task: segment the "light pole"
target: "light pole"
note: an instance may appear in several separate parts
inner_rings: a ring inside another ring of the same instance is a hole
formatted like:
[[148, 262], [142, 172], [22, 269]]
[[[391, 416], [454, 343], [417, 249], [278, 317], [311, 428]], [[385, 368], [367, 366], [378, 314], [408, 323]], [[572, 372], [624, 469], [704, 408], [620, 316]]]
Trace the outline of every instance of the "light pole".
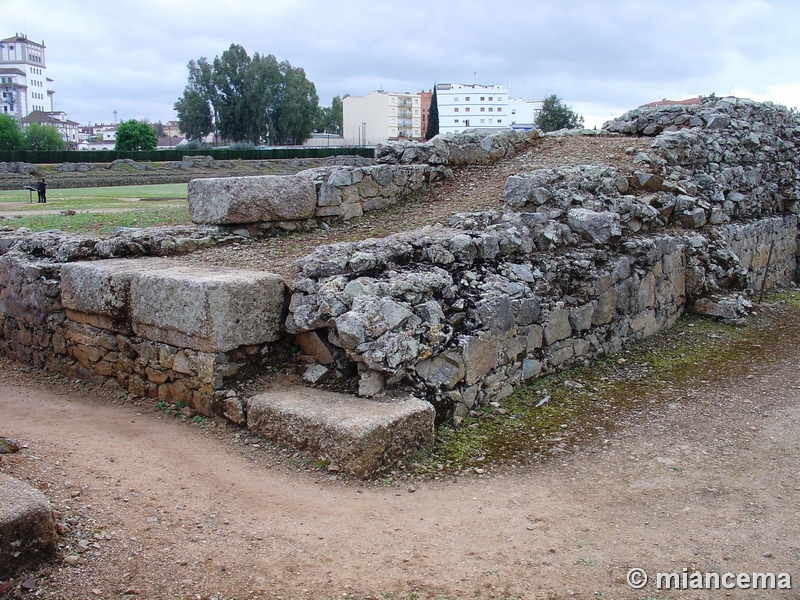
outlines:
[[114, 117], [114, 122], [116, 125], [117, 121], [117, 116], [118, 112], [115, 108], [113, 111]]

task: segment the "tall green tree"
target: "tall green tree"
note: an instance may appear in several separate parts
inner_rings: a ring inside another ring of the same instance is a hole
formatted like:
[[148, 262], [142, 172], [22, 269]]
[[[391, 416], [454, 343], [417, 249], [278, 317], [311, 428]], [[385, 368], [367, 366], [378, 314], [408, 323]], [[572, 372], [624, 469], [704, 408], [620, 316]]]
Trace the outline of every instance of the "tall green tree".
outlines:
[[187, 88], [184, 91], [183, 95], [174, 105], [178, 118], [179, 127], [189, 140], [196, 141], [200, 141], [207, 135], [214, 130], [214, 125], [213, 118], [209, 102], [206, 101], [198, 91]]
[[139, 121], [132, 119], [119, 124], [116, 134], [116, 140], [115, 149], [126, 151], [146, 151], [155, 149], [158, 141], [156, 134], [151, 125], [143, 121]]
[[55, 127], [48, 125], [41, 125], [37, 123], [31, 123], [26, 126], [24, 133], [24, 147], [29, 150], [38, 151], [56, 151], [65, 149], [66, 144], [61, 135]]
[[[215, 130], [220, 136], [233, 142], [283, 144], [299, 144], [309, 138], [318, 117], [318, 99], [314, 85], [306, 77], [303, 69], [294, 67], [286, 61], [279, 63], [273, 55], [260, 55], [256, 53], [251, 58], [243, 47], [233, 44], [210, 64], [203, 56], [197, 61], [190, 61], [188, 82], [183, 95], [175, 104], [183, 132], [197, 134], [208, 127], [209, 115]], [[205, 102], [207, 110], [201, 105]]]
[[540, 112], [535, 121], [538, 128], [545, 132], [556, 131], [562, 129], [573, 129], [583, 127], [584, 120], [582, 116], [573, 111], [571, 107], [567, 106], [554, 94], [544, 99]]
[[436, 90], [436, 85], [434, 84], [433, 94], [431, 99], [431, 103], [429, 109], [427, 127], [425, 133], [425, 139], [429, 140], [439, 134], [439, 121], [438, 102]]
[[219, 132], [222, 137], [236, 142], [245, 141], [253, 141], [248, 130], [252, 125], [250, 118], [251, 108], [248, 104], [248, 70], [251, 60], [244, 48], [234, 44], [219, 57], [214, 58], [212, 80], [216, 90], [215, 99], [219, 122]]
[[341, 97], [335, 96], [332, 100], [330, 107], [321, 107], [318, 112], [315, 120], [314, 127], [314, 131], [341, 135], [343, 122], [343, 105]]
[[23, 148], [23, 137], [15, 119], [3, 113], [0, 117], [0, 151], [11, 150], [18, 150]]
[[283, 61], [280, 65], [282, 80], [275, 90], [274, 102], [269, 139], [271, 144], [280, 145], [300, 145], [311, 136], [314, 119], [318, 109], [318, 98], [314, 84], [307, 79], [303, 68], [294, 68], [287, 61]]

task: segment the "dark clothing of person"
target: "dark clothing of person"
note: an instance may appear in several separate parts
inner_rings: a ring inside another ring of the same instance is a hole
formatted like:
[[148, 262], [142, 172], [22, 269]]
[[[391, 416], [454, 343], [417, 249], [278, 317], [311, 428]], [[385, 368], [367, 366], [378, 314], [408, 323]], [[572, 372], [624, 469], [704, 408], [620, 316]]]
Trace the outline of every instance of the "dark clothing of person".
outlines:
[[37, 188], [39, 203], [46, 203], [46, 189], [47, 185], [44, 179], [37, 183]]

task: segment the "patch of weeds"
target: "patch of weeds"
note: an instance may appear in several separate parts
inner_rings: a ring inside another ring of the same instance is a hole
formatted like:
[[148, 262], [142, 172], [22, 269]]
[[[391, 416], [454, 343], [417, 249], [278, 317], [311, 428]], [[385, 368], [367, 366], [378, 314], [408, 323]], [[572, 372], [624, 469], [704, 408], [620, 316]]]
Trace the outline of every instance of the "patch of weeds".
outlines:
[[584, 566], [592, 566], [596, 564], [595, 560], [591, 558], [582, 558], [578, 563]]
[[204, 417], [200, 415], [197, 415], [192, 418], [192, 423], [198, 424], [202, 427], [204, 427], [206, 423]]
[[393, 483], [394, 479], [393, 477], [389, 476], [382, 478], [380, 481], [381, 484], [385, 486], [389, 486]]
[[168, 403], [161, 401], [159, 401], [155, 403], [155, 407], [157, 411], [161, 412], [165, 412], [169, 413]]
[[176, 409], [179, 410], [183, 409], [185, 406], [182, 401], [177, 401], [176, 404]]
[[319, 461], [314, 462], [314, 467], [318, 469], [324, 469], [325, 467], [325, 462], [321, 460], [317, 460]]
[[683, 472], [684, 469], [682, 467], [678, 466], [670, 466], [670, 469], [675, 472], [679, 472], [677, 473]]

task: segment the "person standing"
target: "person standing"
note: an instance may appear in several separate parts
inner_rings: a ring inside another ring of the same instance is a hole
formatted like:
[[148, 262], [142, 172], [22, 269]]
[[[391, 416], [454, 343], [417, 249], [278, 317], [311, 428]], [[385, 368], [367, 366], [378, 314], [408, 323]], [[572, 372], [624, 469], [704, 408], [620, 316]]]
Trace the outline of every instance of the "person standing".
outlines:
[[42, 203], [46, 203], [46, 189], [47, 185], [45, 180], [46, 179], [42, 178], [37, 187], [38, 188], [39, 202]]

